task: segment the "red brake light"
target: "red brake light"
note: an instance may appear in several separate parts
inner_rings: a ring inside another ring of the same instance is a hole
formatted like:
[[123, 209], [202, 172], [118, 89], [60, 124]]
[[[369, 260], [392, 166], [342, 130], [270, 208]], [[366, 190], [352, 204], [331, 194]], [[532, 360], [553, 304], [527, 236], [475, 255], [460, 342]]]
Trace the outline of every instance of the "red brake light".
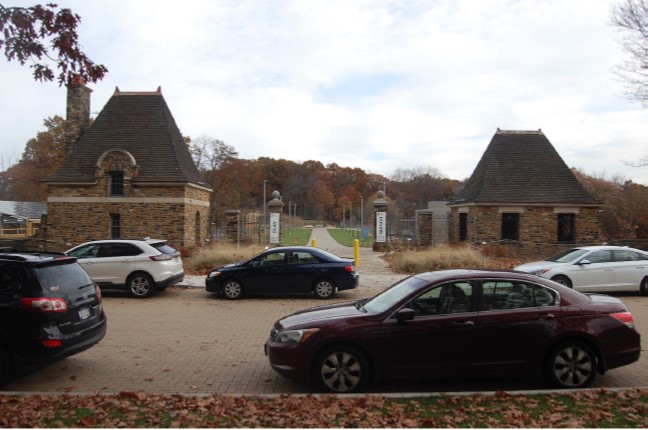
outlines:
[[354, 266], [350, 265], [351, 266], [345, 266], [345, 270], [348, 272], [353, 273], [355, 269], [354, 270]]
[[25, 298], [20, 300], [22, 305], [26, 309], [35, 311], [40, 312], [66, 312], [68, 309], [67, 303], [64, 299], [54, 298]]
[[152, 256], [148, 257], [152, 260], [155, 261], [166, 261], [170, 260], [174, 258], [174, 256], [169, 254], [159, 254], [161, 255]]
[[60, 347], [62, 346], [62, 342], [59, 340], [51, 339], [47, 339], [42, 341], [42, 345], [48, 348], [55, 348]]
[[101, 301], [102, 299], [101, 288], [100, 290], [99, 286], [96, 286], [96, 296], [98, 301]]
[[633, 315], [629, 312], [621, 312], [619, 313], [609, 314], [613, 317], [626, 325], [631, 328], [635, 327]]

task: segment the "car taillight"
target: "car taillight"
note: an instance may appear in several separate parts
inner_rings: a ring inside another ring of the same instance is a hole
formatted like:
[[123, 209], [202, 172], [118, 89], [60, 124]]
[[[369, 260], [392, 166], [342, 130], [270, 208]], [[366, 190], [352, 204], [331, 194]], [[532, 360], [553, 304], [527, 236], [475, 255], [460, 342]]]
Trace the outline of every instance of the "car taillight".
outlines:
[[631, 328], [635, 327], [633, 315], [629, 312], [619, 312], [621, 313], [617, 313], [609, 314], [613, 317], [626, 325]]
[[53, 339], [47, 339], [42, 341], [42, 345], [47, 348], [55, 348], [60, 347], [62, 346], [62, 342], [61, 340]]
[[351, 266], [345, 266], [345, 270], [348, 272], [353, 273], [355, 270], [354, 266], [350, 265]]
[[25, 298], [20, 300], [22, 305], [25, 309], [41, 312], [65, 312], [69, 309], [67, 303], [64, 299], [54, 298]]
[[170, 260], [174, 258], [174, 255], [166, 254], [160, 254], [162, 255], [150, 256], [149, 258], [154, 261], [166, 261]]
[[101, 290], [98, 285], [97, 287], [96, 285], [96, 293], [97, 301], [101, 302], [102, 298]]

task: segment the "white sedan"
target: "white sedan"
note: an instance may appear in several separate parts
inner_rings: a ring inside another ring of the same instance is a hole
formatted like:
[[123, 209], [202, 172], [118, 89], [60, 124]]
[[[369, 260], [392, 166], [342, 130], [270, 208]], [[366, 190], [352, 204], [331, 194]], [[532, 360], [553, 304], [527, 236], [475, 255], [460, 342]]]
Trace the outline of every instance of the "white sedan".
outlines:
[[588, 246], [569, 249], [545, 260], [528, 263], [515, 267], [516, 270], [533, 274], [546, 278], [583, 292], [614, 291], [640, 291], [642, 295], [648, 295], [648, 253], [637, 249], [617, 246]]

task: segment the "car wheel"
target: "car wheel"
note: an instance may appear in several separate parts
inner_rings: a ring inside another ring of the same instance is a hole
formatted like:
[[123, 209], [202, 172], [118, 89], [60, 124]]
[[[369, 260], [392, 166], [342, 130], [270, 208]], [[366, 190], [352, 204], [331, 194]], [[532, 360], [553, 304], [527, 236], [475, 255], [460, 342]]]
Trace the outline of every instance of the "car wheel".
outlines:
[[336, 289], [335, 284], [331, 281], [327, 279], [319, 279], [315, 284], [313, 291], [316, 297], [320, 299], [328, 299], [334, 296]]
[[155, 286], [153, 280], [149, 275], [142, 273], [137, 273], [132, 275], [128, 278], [127, 283], [128, 289], [132, 296], [139, 298], [146, 298], [152, 295], [155, 290]]
[[640, 294], [644, 296], [648, 296], [648, 278], [644, 278], [641, 282], [640, 287]]
[[241, 298], [243, 294], [243, 288], [241, 284], [237, 281], [233, 280], [227, 280], [223, 285], [222, 290], [224, 298], [231, 300], [235, 300]]
[[565, 286], [569, 288], [573, 288], [570, 279], [567, 277], [562, 275], [558, 275], [553, 277], [552, 276], [551, 280]]
[[339, 347], [330, 348], [322, 353], [316, 363], [316, 378], [321, 386], [325, 391], [339, 393], [347, 393], [359, 391], [365, 384], [368, 379], [369, 368], [366, 360], [362, 353], [354, 348], [345, 346], [337, 346]]
[[597, 370], [597, 357], [591, 348], [582, 342], [574, 341], [563, 343], [552, 349], [548, 356], [547, 365], [547, 375], [552, 384], [560, 388], [583, 388], [589, 386], [595, 378]]

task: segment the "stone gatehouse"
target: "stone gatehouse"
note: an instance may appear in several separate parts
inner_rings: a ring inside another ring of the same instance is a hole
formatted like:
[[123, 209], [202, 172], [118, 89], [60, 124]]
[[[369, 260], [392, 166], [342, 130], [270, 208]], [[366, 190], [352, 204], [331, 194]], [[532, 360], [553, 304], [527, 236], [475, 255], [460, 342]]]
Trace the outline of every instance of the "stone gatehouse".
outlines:
[[178, 246], [191, 246], [202, 243], [207, 238], [211, 188], [203, 180], [192, 159], [187, 146], [159, 89], [154, 92], [121, 92], [118, 88], [90, 127], [90, 89], [78, 83], [68, 86], [66, 158], [61, 168], [44, 180], [48, 188], [48, 210], [46, 234], [49, 249], [62, 250], [86, 241], [113, 238], [138, 238], [151, 237], [165, 239]]
[[581, 185], [541, 130], [533, 131], [502, 130], [498, 129], [470, 178], [456, 199], [447, 204], [451, 211], [449, 239], [451, 243], [465, 242], [476, 244], [505, 244], [522, 257], [537, 257], [546, 256], [575, 245], [590, 245], [603, 243], [606, 239], [597, 217], [601, 204]]

